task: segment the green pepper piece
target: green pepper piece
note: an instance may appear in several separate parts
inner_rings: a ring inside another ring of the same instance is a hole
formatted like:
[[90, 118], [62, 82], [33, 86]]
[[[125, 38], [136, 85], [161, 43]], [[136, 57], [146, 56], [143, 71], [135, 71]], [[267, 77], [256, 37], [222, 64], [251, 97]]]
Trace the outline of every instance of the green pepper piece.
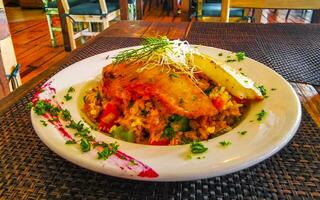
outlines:
[[117, 138], [115, 139], [119, 139], [129, 142], [134, 142], [135, 140], [135, 136], [132, 131], [128, 130], [127, 130], [123, 127], [121, 126], [117, 126], [119, 127], [114, 128], [111, 133], [112, 137]]

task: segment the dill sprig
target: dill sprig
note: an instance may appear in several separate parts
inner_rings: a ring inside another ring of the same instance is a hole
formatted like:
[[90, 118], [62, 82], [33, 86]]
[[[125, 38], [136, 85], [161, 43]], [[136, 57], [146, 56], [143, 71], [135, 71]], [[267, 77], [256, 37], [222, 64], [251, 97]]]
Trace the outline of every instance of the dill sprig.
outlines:
[[172, 73], [185, 74], [191, 78], [194, 82], [198, 82], [197, 81], [193, 74], [197, 72], [197, 68], [193, 64], [193, 59], [192, 54], [196, 52], [193, 48], [192, 49], [187, 41], [174, 40], [170, 41], [167, 37], [161, 37], [157, 38], [145, 38], [142, 43], [141, 42], [142, 47], [136, 49], [132, 49], [126, 50], [117, 55], [113, 59], [113, 64], [126, 63], [134, 64], [136, 62], [141, 61], [143, 62], [137, 70], [139, 72], [156, 67], [160, 67], [169, 74]]
[[113, 63], [116, 64], [117, 64], [134, 60], [138, 60], [148, 56], [149, 55], [153, 52], [161, 48], [165, 48], [172, 44], [166, 37], [161, 37], [159, 38], [146, 38], [141, 42], [142, 47], [137, 49], [129, 49], [122, 52], [114, 57], [113, 58]]

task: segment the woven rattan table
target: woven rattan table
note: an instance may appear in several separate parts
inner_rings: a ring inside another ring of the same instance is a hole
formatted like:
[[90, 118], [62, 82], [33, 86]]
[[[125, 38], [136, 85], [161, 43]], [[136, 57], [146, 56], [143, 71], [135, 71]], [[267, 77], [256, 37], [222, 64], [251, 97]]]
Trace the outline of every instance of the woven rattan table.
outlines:
[[[320, 116], [319, 112], [320, 108], [319, 92], [320, 80], [320, 24], [307, 25], [287, 24], [261, 25], [257, 24], [224, 24], [202, 23], [155, 23], [139, 21], [133, 22], [123, 21], [115, 24], [82, 47], [71, 53], [69, 57], [57, 66], [53, 66], [48, 70], [24, 85], [8, 96], [0, 101], [0, 199], [320, 199]], [[291, 142], [277, 154], [266, 160], [252, 167], [229, 175], [187, 182], [172, 182], [168, 183], [152, 182], [143, 182], [120, 179], [92, 172], [77, 166], [59, 157], [45, 146], [37, 136], [32, 127], [30, 119], [30, 111], [26, 109], [26, 105], [31, 99], [34, 93], [42, 83], [59, 71], [73, 63], [96, 54], [115, 49], [139, 44], [142, 36], [166, 35], [172, 39], [176, 38], [185, 39], [191, 43], [207, 45], [234, 51], [245, 51], [248, 56], [265, 64], [275, 70], [291, 83], [299, 95], [304, 108], [302, 120], [299, 130]]]

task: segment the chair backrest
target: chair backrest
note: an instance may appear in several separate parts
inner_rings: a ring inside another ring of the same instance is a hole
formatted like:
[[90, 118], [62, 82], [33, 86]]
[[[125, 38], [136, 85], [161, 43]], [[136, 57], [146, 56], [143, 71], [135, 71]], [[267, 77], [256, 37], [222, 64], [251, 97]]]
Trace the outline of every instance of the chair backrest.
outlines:
[[300, 9], [304, 10], [313, 9], [320, 9], [320, 0], [222, 0], [222, 6], [221, 21], [224, 22], [229, 22], [229, 16], [230, 8], [244, 8], [263, 9]]
[[70, 7], [81, 4], [81, 3], [90, 2], [92, 3], [97, 2], [99, 3], [102, 14], [107, 14], [108, 12], [106, 2], [105, 0], [61, 0], [63, 8], [64, 8], [64, 12], [67, 14], [69, 14]]

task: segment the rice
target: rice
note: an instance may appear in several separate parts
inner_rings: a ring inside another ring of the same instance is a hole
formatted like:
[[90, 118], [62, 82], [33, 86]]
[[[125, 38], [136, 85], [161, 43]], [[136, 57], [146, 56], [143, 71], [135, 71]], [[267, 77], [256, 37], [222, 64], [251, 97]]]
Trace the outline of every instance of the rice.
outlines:
[[[86, 115], [93, 123], [98, 124], [98, 129], [105, 133], [120, 139], [125, 139], [116, 133], [117, 127], [121, 127], [131, 134], [130, 138], [134, 138], [131, 142], [143, 144], [166, 145], [176, 145], [189, 143], [193, 141], [198, 141], [207, 140], [231, 129], [237, 124], [245, 110], [245, 103], [240, 101], [229, 93], [223, 86], [215, 85], [205, 74], [199, 73], [195, 75], [198, 80], [197, 87], [205, 92], [217, 111], [217, 113], [211, 116], [207, 116], [189, 117], [170, 112], [163, 106], [163, 102], [154, 97], [144, 97], [133, 100], [131, 96], [126, 92], [122, 91], [120, 100], [116, 103], [112, 100], [111, 95], [104, 91], [105, 84], [102, 80], [101, 84], [87, 92], [84, 98], [84, 104], [83, 111]], [[112, 115], [110, 119], [107, 119], [107, 124], [112, 122], [112, 124], [107, 126], [105, 124], [101, 126], [103, 116], [107, 106], [110, 102], [114, 103], [118, 111]]]

